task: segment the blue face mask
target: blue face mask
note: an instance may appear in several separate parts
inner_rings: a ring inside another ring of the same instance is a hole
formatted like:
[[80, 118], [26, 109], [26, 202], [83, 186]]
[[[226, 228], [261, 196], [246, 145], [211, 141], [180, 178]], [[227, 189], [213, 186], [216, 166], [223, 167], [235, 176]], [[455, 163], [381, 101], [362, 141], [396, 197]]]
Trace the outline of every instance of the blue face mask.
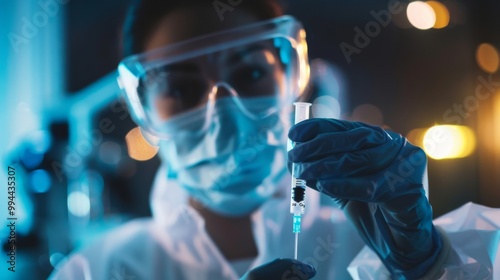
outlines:
[[[205, 122], [206, 109], [201, 109], [191, 112], [181, 117], [194, 119], [199, 121], [191, 122], [190, 127], [177, 130], [174, 139], [160, 142], [160, 156], [167, 166], [170, 177], [174, 177], [190, 196], [215, 212], [229, 216], [241, 216], [249, 214], [276, 193], [279, 187], [279, 183], [284, 177], [286, 173], [286, 123], [277, 115], [271, 115], [264, 118], [253, 119], [244, 114], [232, 97], [217, 99], [211, 114], [211, 120], [206, 131], [197, 135], [195, 131]], [[252, 98], [241, 101], [248, 110], [268, 105], [272, 106], [275, 98]], [[183, 119], [168, 120], [165, 129], [174, 129]]]

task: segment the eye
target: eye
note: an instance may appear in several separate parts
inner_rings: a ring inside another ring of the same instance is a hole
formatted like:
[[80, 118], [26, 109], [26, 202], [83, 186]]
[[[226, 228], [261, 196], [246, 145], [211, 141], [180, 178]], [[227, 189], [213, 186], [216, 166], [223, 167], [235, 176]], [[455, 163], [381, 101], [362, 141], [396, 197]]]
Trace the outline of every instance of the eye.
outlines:
[[[148, 95], [152, 98], [148, 102], [167, 102], [176, 108], [175, 111], [184, 111], [195, 107], [201, 104], [207, 98], [209, 86], [206, 81], [197, 75], [181, 73], [172, 73], [161, 79], [157, 79], [154, 83], [150, 83], [145, 89], [143, 95]], [[151, 103], [149, 106], [153, 106]]]
[[253, 66], [249, 65], [247, 66], [241, 67], [237, 69], [231, 74], [230, 78], [231, 84], [240, 89], [245, 89], [249, 88], [253, 86], [258, 82], [267, 76], [268, 72], [265, 68], [257, 65]]
[[173, 97], [181, 100], [186, 108], [190, 108], [195, 106], [199, 104], [203, 100], [206, 95], [206, 87], [204, 84], [194, 81], [189, 82], [191, 83], [185, 83], [174, 85], [172, 85], [171, 90]]
[[253, 69], [249, 69], [250, 75], [252, 80], [255, 81], [259, 80], [265, 74], [263, 70], [261, 69], [255, 68]]

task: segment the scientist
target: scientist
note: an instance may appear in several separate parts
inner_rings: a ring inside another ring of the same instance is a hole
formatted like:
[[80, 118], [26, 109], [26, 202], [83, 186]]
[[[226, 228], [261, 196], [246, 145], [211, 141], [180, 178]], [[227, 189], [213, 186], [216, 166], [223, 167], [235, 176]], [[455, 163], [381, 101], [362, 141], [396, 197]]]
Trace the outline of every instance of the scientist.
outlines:
[[[312, 279], [495, 279], [500, 279], [500, 260], [498, 246], [500, 231], [499, 210], [469, 204], [432, 222], [432, 210], [425, 193], [426, 156], [421, 149], [412, 145], [402, 135], [360, 123], [316, 118], [290, 126], [291, 103], [302, 98], [309, 79], [309, 69], [304, 29], [294, 18], [283, 15], [282, 8], [275, 0], [230, 1], [194, 0], [141, 0], [133, 3], [124, 27], [123, 48], [126, 57], [119, 65], [119, 81], [133, 118], [150, 140], [159, 139], [162, 166], [158, 171], [151, 197], [153, 219], [134, 220], [111, 232], [91, 246], [73, 254], [56, 268], [51, 279]], [[287, 168], [292, 162], [298, 178], [306, 180], [309, 187], [317, 191], [309, 191], [306, 196], [308, 205], [299, 242], [298, 260], [292, 260], [294, 244], [289, 206], [291, 177]], [[318, 197], [320, 193], [334, 199], [339, 209], [319, 207]], [[287, 137], [294, 143], [292, 150], [286, 151]]]

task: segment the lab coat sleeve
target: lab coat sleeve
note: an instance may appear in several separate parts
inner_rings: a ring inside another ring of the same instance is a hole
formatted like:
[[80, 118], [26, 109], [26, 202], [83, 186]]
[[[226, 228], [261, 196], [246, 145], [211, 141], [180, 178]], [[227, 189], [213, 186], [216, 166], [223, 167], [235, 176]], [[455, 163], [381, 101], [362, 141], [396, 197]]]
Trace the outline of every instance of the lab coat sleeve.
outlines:
[[[48, 280], [93, 280], [108, 279], [112, 280], [127, 279], [149, 279], [141, 274], [141, 271], [136, 269], [128, 263], [117, 257], [114, 258], [102, 250], [98, 247], [93, 247], [91, 252], [74, 254], [55, 268], [54, 272], [49, 276]], [[98, 254], [103, 254], [110, 257], [105, 259]], [[126, 254], [126, 252], [122, 252], [122, 254]], [[141, 278], [135, 278], [139, 276]]]
[[99, 241], [83, 250], [70, 254], [70, 255], [57, 264], [52, 273], [48, 278], [48, 280], [83, 280], [104, 279], [106, 270], [109, 270], [108, 260], [106, 260], [109, 255], [103, 242]]
[[[155, 243], [149, 242], [153, 239], [148, 233], [149, 224], [146, 219], [138, 219], [127, 223], [105, 234], [86, 247], [73, 253], [56, 265], [54, 270], [48, 279], [51, 280], [92, 280], [109, 279], [113, 280], [120, 279], [150, 279], [143, 274], [149, 272], [145, 265], [152, 263], [140, 253], [152, 247], [156, 248]], [[135, 257], [143, 260], [144, 263], [141, 267], [141, 262], [135, 261]]]
[[[500, 209], [494, 209], [471, 203], [467, 204], [435, 220], [434, 224], [443, 238], [443, 249], [434, 265], [422, 279], [500, 279]], [[373, 251], [365, 246], [348, 267], [349, 274], [355, 279], [390, 279], [390, 274]]]

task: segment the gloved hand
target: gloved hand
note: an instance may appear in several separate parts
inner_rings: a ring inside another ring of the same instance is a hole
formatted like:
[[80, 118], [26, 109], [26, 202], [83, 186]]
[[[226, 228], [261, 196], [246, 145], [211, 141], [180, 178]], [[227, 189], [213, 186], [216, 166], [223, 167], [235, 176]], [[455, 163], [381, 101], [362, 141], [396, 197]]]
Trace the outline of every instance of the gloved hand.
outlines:
[[271, 262], [255, 268], [246, 273], [240, 280], [278, 280], [287, 279], [302, 280], [306, 280], [310, 279], [315, 276], [316, 270], [311, 266], [292, 259], [277, 259]]
[[361, 123], [318, 118], [303, 121], [292, 127], [289, 132], [289, 139], [295, 143], [294, 148], [288, 152], [289, 167], [291, 162], [295, 163], [295, 177], [306, 180], [308, 186], [332, 197], [357, 229], [366, 244], [374, 250], [395, 279], [413, 279], [423, 276], [433, 264], [441, 250], [442, 244], [441, 239], [432, 223], [432, 209], [425, 195], [423, 180], [427, 162], [425, 154], [421, 149], [412, 145], [401, 135]]

